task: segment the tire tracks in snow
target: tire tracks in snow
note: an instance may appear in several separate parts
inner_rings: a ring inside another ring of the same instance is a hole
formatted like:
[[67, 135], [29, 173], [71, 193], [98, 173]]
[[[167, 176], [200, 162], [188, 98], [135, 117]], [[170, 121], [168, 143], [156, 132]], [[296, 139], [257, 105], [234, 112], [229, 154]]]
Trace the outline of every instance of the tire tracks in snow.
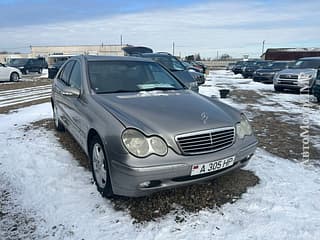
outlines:
[[0, 108], [2, 107], [6, 107], [13, 106], [19, 104], [28, 103], [39, 100], [48, 99], [50, 98], [51, 94], [51, 85], [42, 85], [44, 86], [31, 87], [18, 89], [10, 90], [0, 91]]

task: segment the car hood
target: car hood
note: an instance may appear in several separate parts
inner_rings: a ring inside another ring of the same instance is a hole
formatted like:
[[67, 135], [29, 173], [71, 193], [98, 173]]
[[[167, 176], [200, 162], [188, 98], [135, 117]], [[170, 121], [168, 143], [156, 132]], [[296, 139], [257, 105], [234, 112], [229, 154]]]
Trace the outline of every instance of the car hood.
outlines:
[[311, 74], [315, 74], [316, 70], [314, 69], [308, 68], [306, 69], [286, 69], [279, 72], [279, 74], [295, 74], [299, 75], [300, 73]]
[[281, 71], [281, 69], [274, 69], [270, 68], [266, 68], [264, 69], [259, 69], [255, 71], [258, 73], [271, 73]]
[[15, 71], [20, 72], [20, 70], [18, 68], [10, 66], [7, 65], [6, 68], [12, 70], [10, 71]]
[[93, 98], [127, 127], [131, 127], [140, 129], [147, 134], [158, 134], [164, 136], [173, 136], [184, 133], [215, 128], [234, 126], [240, 119], [240, 113], [236, 110], [225, 104], [217, 100], [210, 99], [195, 93], [189, 90], [180, 90], [176, 91], [159, 91], [132, 93], [108, 94], [94, 95]]

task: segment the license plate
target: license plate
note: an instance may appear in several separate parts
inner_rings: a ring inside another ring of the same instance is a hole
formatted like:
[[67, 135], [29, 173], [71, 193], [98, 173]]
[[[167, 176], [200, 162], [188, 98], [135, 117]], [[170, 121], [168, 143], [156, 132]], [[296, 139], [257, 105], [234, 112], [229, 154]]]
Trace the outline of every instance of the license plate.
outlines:
[[222, 169], [226, 168], [233, 165], [235, 158], [235, 156], [224, 159], [215, 161], [207, 163], [194, 165], [192, 166], [191, 175], [192, 176], [196, 175], [203, 174], [216, 171]]

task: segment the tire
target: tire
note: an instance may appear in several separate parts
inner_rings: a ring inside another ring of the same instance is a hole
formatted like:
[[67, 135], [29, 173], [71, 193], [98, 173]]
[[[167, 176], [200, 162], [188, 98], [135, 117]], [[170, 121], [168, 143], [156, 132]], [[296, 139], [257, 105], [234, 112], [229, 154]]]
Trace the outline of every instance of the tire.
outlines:
[[283, 92], [283, 88], [282, 87], [274, 86], [275, 91], [278, 92]]
[[55, 127], [57, 131], [61, 132], [65, 131], [65, 127], [64, 126], [59, 119], [58, 115], [57, 114], [57, 110], [55, 105], [53, 105], [53, 118]]
[[98, 135], [94, 135], [90, 140], [89, 145], [89, 149], [90, 161], [93, 178], [95, 182], [97, 189], [103, 197], [110, 198], [114, 196], [113, 192], [110, 177], [108, 163], [106, 157], [105, 151], [101, 140]]
[[43, 69], [41, 68], [40, 67], [38, 73], [41, 74], [42, 74]]
[[24, 72], [26, 75], [30, 73], [30, 72], [27, 68]]
[[10, 77], [10, 81], [13, 82], [20, 80], [19, 79], [19, 74], [15, 72], [14, 72], [12, 73], [11, 73]]
[[317, 102], [320, 103], [320, 96], [317, 96]]

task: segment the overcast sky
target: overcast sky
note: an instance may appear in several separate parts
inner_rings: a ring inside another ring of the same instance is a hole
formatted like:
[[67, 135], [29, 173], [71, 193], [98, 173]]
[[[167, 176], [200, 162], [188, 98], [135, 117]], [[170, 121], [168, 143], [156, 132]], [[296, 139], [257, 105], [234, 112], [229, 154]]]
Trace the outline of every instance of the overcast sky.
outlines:
[[167, 0], [156, 1], [148, 0], [138, 0], [134, 1], [126, 0], [36, 0], [0, 0], [0, 50], [27, 52], [30, 51], [29, 45], [68, 45], [91, 44], [120, 44], [120, 34], [126, 44], [149, 46], [156, 51], [165, 51], [172, 52], [172, 42], [175, 42], [175, 53], [183, 56], [198, 53], [205, 57], [214, 57], [226, 53], [238, 58], [244, 54], [254, 57], [261, 55], [262, 41], [266, 40], [266, 47], [320, 47], [320, 1], [299, 0], [287, 1], [266, 0], [256, 1], [237, 1]]

